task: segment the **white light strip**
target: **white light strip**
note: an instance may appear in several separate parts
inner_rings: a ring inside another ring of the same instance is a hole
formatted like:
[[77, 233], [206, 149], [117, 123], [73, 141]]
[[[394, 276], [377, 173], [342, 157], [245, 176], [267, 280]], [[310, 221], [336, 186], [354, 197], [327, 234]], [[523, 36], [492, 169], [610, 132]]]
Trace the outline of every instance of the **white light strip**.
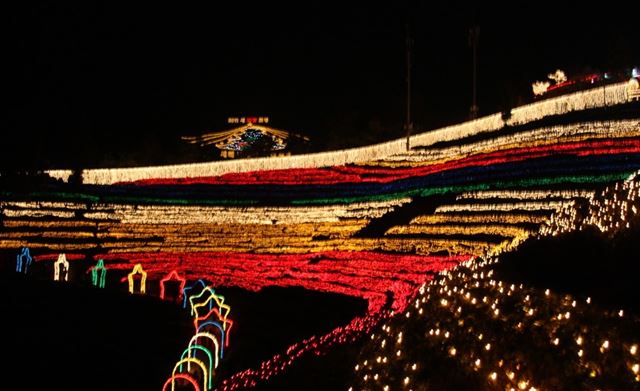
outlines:
[[[83, 215], [85, 219], [119, 221], [123, 223], [140, 224], [295, 224], [311, 222], [338, 222], [344, 219], [366, 219], [377, 218], [391, 211], [398, 206], [411, 202], [410, 196], [386, 201], [378, 201], [354, 203], [341, 205], [276, 207], [212, 206], [155, 205], [151, 206], [146, 205], [100, 204], [94, 205], [87, 211], [85, 204], [64, 203], [70, 210], [55, 210], [39, 209], [36, 203], [21, 203], [4, 202], [2, 205], [4, 217], [47, 217], [70, 218], [76, 217], [77, 211], [84, 208]], [[31, 207], [31, 209], [11, 209], [18, 206]]]
[[549, 201], [545, 202], [527, 202], [507, 203], [485, 204], [462, 204], [444, 205], [437, 207], [435, 213], [448, 212], [467, 212], [502, 211], [527, 210], [527, 211], [548, 210], [557, 210], [566, 205], [572, 204], [576, 201]]
[[70, 211], [48, 210], [44, 209], [42, 210], [30, 209], [16, 210], [8, 209], [4, 209], [2, 214], [6, 217], [30, 217], [35, 218], [50, 217], [67, 218], [71, 218], [75, 217], [75, 211]]
[[456, 197], [457, 200], [468, 199], [527, 199], [536, 200], [554, 198], [562, 198], [566, 199], [577, 198], [587, 198], [593, 196], [594, 191], [582, 190], [504, 190], [502, 191], [484, 191], [466, 192], [461, 194]]
[[99, 219], [116, 220], [125, 223], [141, 224], [146, 223], [161, 224], [289, 224], [311, 222], [336, 222], [346, 218], [377, 218], [387, 213], [397, 206], [411, 202], [411, 198], [406, 197], [387, 201], [325, 206], [275, 207], [232, 207], [210, 206], [153, 206], [109, 205], [102, 208], [107, 211], [85, 212], [85, 217], [91, 219]]
[[[334, 166], [379, 159], [395, 154], [401, 153], [406, 150], [406, 139], [402, 138], [388, 142], [371, 146], [323, 153], [274, 158], [243, 159], [219, 162], [113, 169], [91, 169], [82, 171], [83, 184], [110, 184], [156, 178], [187, 178], [213, 176], [234, 172]], [[565, 114], [569, 112], [624, 103], [628, 101], [627, 82], [623, 82], [546, 100], [523, 106], [513, 109], [506, 123], [510, 125], [524, 124], [548, 116]], [[423, 133], [411, 138], [411, 146], [429, 146], [438, 142], [455, 140], [482, 133], [491, 132], [502, 128], [505, 124], [500, 114], [494, 114], [476, 120]], [[45, 172], [55, 178], [68, 180], [72, 172], [68, 170], [50, 170]]]

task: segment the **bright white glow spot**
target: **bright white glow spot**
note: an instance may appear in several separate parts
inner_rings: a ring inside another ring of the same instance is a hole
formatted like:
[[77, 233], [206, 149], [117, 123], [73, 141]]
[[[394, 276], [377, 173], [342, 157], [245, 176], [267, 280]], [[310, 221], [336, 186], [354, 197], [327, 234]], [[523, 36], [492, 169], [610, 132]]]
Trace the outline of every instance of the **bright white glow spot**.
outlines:
[[555, 82], [555, 84], [563, 83], [563, 82], [567, 81], [567, 77], [563, 70], [557, 69], [554, 73], [550, 73], [547, 77]]

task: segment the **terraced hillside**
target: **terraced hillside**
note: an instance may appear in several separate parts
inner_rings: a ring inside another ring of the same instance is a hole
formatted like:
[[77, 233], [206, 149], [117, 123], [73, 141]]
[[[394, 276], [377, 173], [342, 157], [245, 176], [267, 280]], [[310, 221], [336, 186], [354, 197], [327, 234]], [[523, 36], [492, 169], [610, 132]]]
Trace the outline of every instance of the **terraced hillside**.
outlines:
[[[83, 170], [80, 183], [73, 183], [74, 173], [65, 170], [48, 172], [53, 179], [35, 189], [12, 188], [1, 192], [0, 250], [15, 251], [28, 246], [37, 263], [51, 265], [64, 252], [68, 261], [68, 279], [82, 279], [100, 258], [107, 270], [122, 276], [139, 264], [146, 273], [147, 284], [156, 285], [173, 270], [191, 283], [201, 278], [215, 287], [237, 287], [253, 291], [272, 286], [293, 286], [363, 298], [368, 301], [368, 312], [347, 325], [297, 343], [254, 368], [249, 368], [225, 379], [217, 379], [217, 388], [226, 389], [255, 385], [292, 366], [301, 357], [361, 338], [394, 313], [404, 313], [420, 288], [440, 271], [453, 269], [463, 262], [465, 267], [513, 249], [532, 237], [577, 229], [582, 210], [616, 186], [630, 187], [623, 213], [604, 208], [606, 215], [593, 224], [622, 224], [638, 210], [636, 173], [640, 170], [640, 119], [638, 102], [631, 100], [626, 82], [540, 102], [467, 123], [413, 136], [407, 151], [404, 139], [365, 148], [311, 155], [164, 167]], [[121, 283], [112, 277], [106, 287]]]

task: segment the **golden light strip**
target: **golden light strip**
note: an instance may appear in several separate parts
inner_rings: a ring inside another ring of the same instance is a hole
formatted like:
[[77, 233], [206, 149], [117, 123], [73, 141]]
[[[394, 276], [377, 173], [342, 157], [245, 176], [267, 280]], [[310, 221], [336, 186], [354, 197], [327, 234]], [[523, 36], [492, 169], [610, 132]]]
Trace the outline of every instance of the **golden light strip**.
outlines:
[[17, 220], [5, 219], [2, 223], [4, 227], [11, 228], [75, 228], [73, 229], [94, 228], [98, 225], [95, 222], [76, 220], [62, 220], [52, 221], [30, 220]]
[[95, 244], [87, 243], [72, 243], [68, 244], [54, 243], [44, 243], [29, 241], [22, 240], [0, 239], [0, 248], [4, 248], [13, 249], [18, 248], [22, 246], [27, 246], [32, 249], [42, 249], [46, 248], [57, 251], [85, 250], [93, 249], [97, 248]]
[[279, 224], [275, 225], [259, 224], [184, 224], [180, 225], [162, 224], [138, 224], [98, 223], [98, 231], [102, 233], [129, 233], [154, 234], [181, 234], [186, 232], [191, 235], [206, 235], [211, 236], [238, 235], [285, 236], [302, 236], [325, 235], [340, 237], [350, 236], [364, 227], [370, 220], [357, 219], [326, 223]]
[[0, 238], [22, 238], [26, 239], [37, 238], [56, 238], [61, 239], [78, 238], [76, 239], [85, 238], [91, 238], [95, 235], [91, 232], [81, 231], [74, 232], [58, 231], [46, 231], [42, 232], [4, 232], [0, 233]]
[[514, 237], [532, 232], [526, 229], [503, 224], [465, 225], [423, 225], [413, 224], [407, 225], [395, 226], [388, 230], [384, 235], [479, 235], [483, 234], [488, 235], [507, 236]]
[[167, 246], [161, 244], [142, 241], [126, 243], [103, 243], [100, 247], [111, 252], [137, 252], [141, 251], [188, 252], [214, 251], [219, 252], [245, 252], [250, 251], [263, 254], [296, 254], [327, 251], [371, 251], [414, 252], [420, 255], [429, 255], [445, 251], [452, 255], [461, 254], [480, 255], [493, 248], [497, 244], [483, 241], [443, 239], [432, 239], [428, 240], [418, 239], [378, 238], [371, 239], [363, 238], [358, 239], [319, 241], [282, 245], [277, 241], [273, 241], [270, 246], [257, 247], [253, 246], [243, 246], [239, 243], [228, 242], [212, 243], [205, 241], [201, 243], [195, 243], [186, 240], [182, 246], [175, 245]]

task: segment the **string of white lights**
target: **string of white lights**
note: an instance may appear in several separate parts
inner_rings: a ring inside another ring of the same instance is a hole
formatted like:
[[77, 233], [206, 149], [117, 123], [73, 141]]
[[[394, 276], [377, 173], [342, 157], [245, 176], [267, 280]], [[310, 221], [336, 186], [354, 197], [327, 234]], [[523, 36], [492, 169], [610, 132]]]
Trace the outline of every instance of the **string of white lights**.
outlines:
[[529, 211], [550, 210], [556, 210], [575, 201], [555, 201], [539, 202], [535, 201], [529, 202], [500, 203], [472, 204], [461, 204], [441, 205], [436, 208], [435, 213], [450, 212], [479, 212], [506, 211], [525, 210]]
[[[110, 184], [156, 178], [188, 178], [220, 175], [231, 172], [242, 172], [291, 168], [326, 167], [379, 159], [403, 152], [406, 148], [406, 140], [403, 138], [371, 146], [331, 152], [275, 158], [262, 158], [206, 163], [113, 169], [99, 169], [83, 170], [82, 175], [83, 184]], [[510, 125], [523, 124], [548, 116], [565, 114], [569, 112], [624, 103], [628, 101], [627, 82], [566, 95], [513, 109], [506, 123]], [[412, 137], [410, 145], [415, 146], [428, 146], [440, 142], [462, 139], [477, 134], [491, 132], [502, 128], [505, 124], [501, 114], [493, 114], [476, 120], [423, 133]], [[72, 174], [72, 170], [50, 170], [45, 172], [54, 178], [67, 181]]]
[[573, 190], [512, 190], [490, 191], [482, 191], [466, 192], [459, 194], [456, 198], [457, 200], [468, 199], [522, 199], [537, 200], [553, 198], [561, 198], [565, 199], [593, 197], [594, 191], [588, 190], [571, 189]]

